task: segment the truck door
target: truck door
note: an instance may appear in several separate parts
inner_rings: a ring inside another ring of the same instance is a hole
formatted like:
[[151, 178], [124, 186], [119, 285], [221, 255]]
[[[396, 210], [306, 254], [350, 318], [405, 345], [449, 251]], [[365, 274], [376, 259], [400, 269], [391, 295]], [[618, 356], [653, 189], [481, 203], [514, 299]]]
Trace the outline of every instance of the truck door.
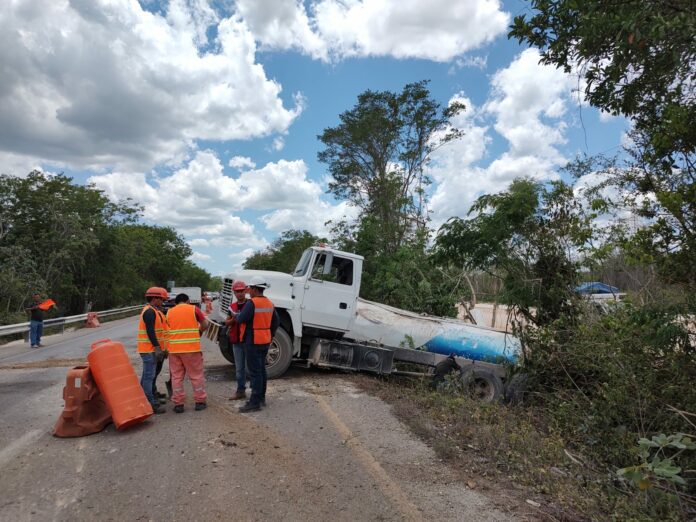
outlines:
[[302, 305], [302, 321], [304, 325], [333, 330], [347, 331], [355, 310], [357, 296], [355, 292], [355, 265], [352, 259], [334, 254], [330, 252], [321, 252], [316, 255], [305, 283], [305, 290]]

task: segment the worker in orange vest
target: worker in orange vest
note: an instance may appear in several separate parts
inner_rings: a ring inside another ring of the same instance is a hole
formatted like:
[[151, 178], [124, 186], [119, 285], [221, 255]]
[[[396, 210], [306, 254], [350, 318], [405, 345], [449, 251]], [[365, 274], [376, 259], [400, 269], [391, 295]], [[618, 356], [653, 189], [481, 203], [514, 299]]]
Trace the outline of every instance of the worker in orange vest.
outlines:
[[244, 349], [251, 382], [251, 395], [248, 402], [239, 408], [240, 412], [258, 411], [261, 407], [266, 405], [266, 389], [267, 385], [266, 358], [273, 337], [279, 325], [279, 317], [272, 302], [263, 295], [265, 289], [270, 288], [267, 282], [262, 276], [253, 276], [249, 284], [249, 291], [251, 298], [235, 318], [240, 326], [240, 333]]
[[150, 287], [145, 294], [147, 304], [141, 312], [137, 336], [137, 351], [140, 355], [143, 363], [141, 385], [147, 398], [156, 414], [164, 413], [165, 411], [160, 405], [158, 397], [154, 393], [154, 384], [156, 377], [157, 366], [163, 362], [167, 355], [167, 349], [168, 325], [164, 314], [161, 310], [162, 304], [168, 295], [165, 289], [158, 287]]
[[239, 313], [248, 301], [246, 296], [247, 290], [247, 285], [242, 281], [238, 280], [231, 286], [236, 300], [230, 304], [227, 312], [228, 316], [224, 324], [229, 328], [228, 335], [229, 341], [232, 345], [234, 362], [235, 366], [237, 386], [235, 394], [231, 398], [231, 400], [240, 400], [246, 398], [246, 363], [244, 347], [240, 333], [240, 326], [236, 319]]
[[175, 306], [168, 311], [167, 318], [169, 325], [169, 340], [170, 356], [169, 363], [173, 393], [171, 398], [175, 405], [173, 410], [177, 413], [183, 413], [185, 396], [184, 383], [184, 378], [187, 374], [193, 388], [196, 411], [204, 410], [207, 406], [203, 365], [203, 355], [201, 349], [201, 335], [207, 325], [205, 317], [199, 308], [190, 304], [188, 295], [182, 293], [175, 297]]

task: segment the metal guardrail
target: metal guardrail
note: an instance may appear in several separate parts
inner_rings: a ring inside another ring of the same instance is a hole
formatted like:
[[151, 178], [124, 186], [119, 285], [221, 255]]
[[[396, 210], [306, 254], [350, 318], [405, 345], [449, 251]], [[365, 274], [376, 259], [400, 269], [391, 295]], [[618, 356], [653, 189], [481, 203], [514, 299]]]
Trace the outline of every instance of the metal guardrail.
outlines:
[[[61, 326], [67, 324], [76, 323], [87, 320], [88, 313], [83, 314], [49, 319], [44, 321], [44, 328], [54, 326]], [[28, 322], [11, 325], [0, 326], [0, 337], [5, 335], [28, 332], [30, 323]], [[135, 305], [128, 307], [96, 312], [99, 318], [126, 312], [134, 311], [142, 309], [143, 305]]]

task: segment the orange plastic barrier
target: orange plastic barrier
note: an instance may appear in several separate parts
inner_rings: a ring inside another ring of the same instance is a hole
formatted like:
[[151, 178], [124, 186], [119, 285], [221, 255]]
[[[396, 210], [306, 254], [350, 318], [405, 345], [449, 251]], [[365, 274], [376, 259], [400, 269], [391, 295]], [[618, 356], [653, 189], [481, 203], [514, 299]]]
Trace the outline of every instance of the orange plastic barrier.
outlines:
[[137, 376], [131, 364], [123, 344], [105, 339], [96, 342], [91, 345], [91, 352], [87, 355], [92, 374], [105, 400], [117, 428], [122, 429], [141, 422], [153, 414], [152, 408], [143, 391]]
[[100, 325], [98, 318], [98, 314], [95, 312], [89, 312], [87, 315], [85, 326], [89, 328], [99, 327]]
[[79, 437], [102, 431], [111, 421], [111, 415], [92, 377], [89, 367], [85, 365], [72, 368], [67, 372], [66, 385], [63, 390], [64, 408], [53, 430], [53, 435], [59, 437]]
[[36, 306], [43, 311], [47, 311], [52, 307], [56, 306], [56, 302], [49, 298]]

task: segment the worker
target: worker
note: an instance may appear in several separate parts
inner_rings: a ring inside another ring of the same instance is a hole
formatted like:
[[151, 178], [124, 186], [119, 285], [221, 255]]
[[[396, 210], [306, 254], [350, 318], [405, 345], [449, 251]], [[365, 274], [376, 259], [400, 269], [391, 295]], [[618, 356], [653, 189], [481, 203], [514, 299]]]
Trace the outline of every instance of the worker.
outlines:
[[234, 400], [238, 400], [246, 398], [246, 358], [244, 352], [244, 348], [240, 334], [240, 325], [236, 319], [237, 315], [248, 301], [246, 296], [247, 292], [247, 285], [242, 281], [235, 281], [232, 288], [236, 300], [229, 305], [228, 313], [228, 317], [225, 322], [225, 326], [228, 327], [228, 333], [229, 341], [232, 345], [234, 362], [236, 371], [236, 378], [237, 386], [235, 394], [229, 399]]
[[40, 294], [36, 293], [33, 296], [33, 302], [25, 307], [25, 311], [30, 315], [30, 348], [39, 348], [44, 346], [41, 343], [41, 338], [43, 333], [44, 309], [40, 307], [42, 302]]
[[[162, 371], [163, 370], [164, 362], [168, 355], [168, 341], [164, 341], [167, 345], [164, 347], [165, 353], [165, 358], [161, 360], [157, 360], [155, 375], [153, 382], [153, 396], [158, 400], [160, 404], [166, 404], [166, 400], [167, 394], [159, 392], [157, 386], [157, 379]], [[164, 303], [165, 302], [169, 299], [169, 292], [164, 288], [158, 287], [163, 297], [164, 302], [161, 307], [157, 309], [166, 316], [166, 311]], [[171, 378], [165, 384], [171, 398]]]
[[160, 309], [164, 300], [167, 296], [166, 291], [158, 287], [151, 287], [146, 291], [145, 296], [147, 303], [141, 312], [137, 336], [137, 350], [141, 357], [143, 364], [141, 383], [143, 390], [155, 413], [160, 414], [165, 412], [154, 393], [154, 386], [157, 364], [162, 362], [167, 357], [167, 346], [168, 326], [165, 316]]
[[273, 336], [279, 325], [279, 317], [272, 302], [263, 295], [265, 290], [270, 287], [265, 278], [254, 275], [249, 283], [249, 291], [251, 298], [236, 316], [236, 320], [240, 325], [240, 332], [251, 382], [251, 395], [247, 403], [239, 408], [241, 413], [257, 411], [266, 404], [266, 389], [267, 383], [266, 358]]
[[192, 384], [196, 411], [204, 410], [207, 406], [203, 365], [203, 355], [201, 349], [201, 335], [207, 326], [207, 322], [203, 313], [198, 307], [191, 305], [188, 295], [181, 293], [175, 297], [175, 306], [168, 311], [167, 318], [170, 329], [169, 336], [170, 356], [169, 363], [172, 382], [174, 409], [175, 413], [183, 413], [185, 396], [184, 383], [184, 378], [187, 374]]

